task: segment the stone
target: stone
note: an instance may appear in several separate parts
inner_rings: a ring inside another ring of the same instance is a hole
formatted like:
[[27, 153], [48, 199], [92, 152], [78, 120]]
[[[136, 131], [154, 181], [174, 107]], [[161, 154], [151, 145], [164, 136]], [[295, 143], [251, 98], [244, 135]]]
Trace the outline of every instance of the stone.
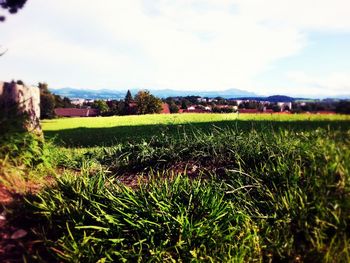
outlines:
[[0, 82], [0, 110], [4, 112], [6, 118], [6, 114], [8, 115], [7, 117], [14, 117], [9, 115], [12, 110], [17, 107], [18, 114], [25, 114], [28, 116], [27, 121], [22, 125], [26, 130], [40, 134], [42, 133], [40, 123], [40, 92], [38, 87], [29, 86], [23, 85], [18, 84], [14, 82]]

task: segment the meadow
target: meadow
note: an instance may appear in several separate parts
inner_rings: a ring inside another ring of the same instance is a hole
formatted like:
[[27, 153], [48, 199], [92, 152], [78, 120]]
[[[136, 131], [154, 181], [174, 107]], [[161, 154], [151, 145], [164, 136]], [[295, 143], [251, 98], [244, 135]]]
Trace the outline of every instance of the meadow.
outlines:
[[350, 117], [343, 115], [296, 115], [176, 114], [114, 117], [56, 119], [42, 122], [46, 143], [33, 143], [33, 137], [12, 144], [12, 150], [1, 148], [0, 155], [4, 161], [3, 152], [7, 152], [5, 163], [22, 169], [28, 180], [35, 174], [35, 180], [45, 181], [50, 173], [50, 182], [39, 191], [23, 193], [22, 201], [6, 208], [13, 226], [20, 226], [28, 230], [32, 249], [23, 249], [24, 258], [29, 261], [60, 262], [282, 262], [350, 262]]
[[115, 143], [129, 141], [139, 141], [143, 139], [149, 139], [153, 136], [166, 133], [167, 136], [174, 136], [195, 130], [210, 131], [212, 127], [231, 128], [238, 130], [249, 130], [253, 129], [262, 130], [266, 129], [271, 130], [277, 129], [294, 130], [304, 130], [320, 128], [341, 129], [349, 130], [349, 126], [350, 117], [346, 115], [321, 115], [299, 114], [295, 115], [277, 114], [239, 114], [233, 113], [231, 114], [178, 114], [164, 115], [160, 114], [135, 116], [123, 116], [79, 118], [68, 118], [48, 120], [44, 120], [42, 124], [46, 139], [55, 139], [56, 143], [67, 147], [84, 146], [112, 145]]

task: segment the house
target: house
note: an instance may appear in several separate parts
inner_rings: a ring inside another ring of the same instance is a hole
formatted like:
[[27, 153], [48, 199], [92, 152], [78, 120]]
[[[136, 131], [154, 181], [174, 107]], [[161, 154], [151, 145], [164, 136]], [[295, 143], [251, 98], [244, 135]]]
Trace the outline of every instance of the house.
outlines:
[[234, 100], [236, 103], [238, 107], [239, 105], [245, 101], [242, 100]]
[[197, 97], [197, 102], [207, 102], [207, 99], [205, 98], [199, 97], [198, 99]]
[[196, 110], [196, 106], [194, 105], [192, 105], [188, 107], [187, 110], [188, 111], [195, 111]]
[[71, 108], [56, 108], [54, 111], [57, 117], [94, 117], [99, 115], [99, 111], [97, 109], [93, 109], [85, 108], [87, 109]]
[[72, 105], [81, 106], [85, 103], [85, 99], [78, 98], [74, 98], [70, 100]]
[[277, 102], [277, 104], [281, 109], [281, 111], [290, 110], [292, 109], [292, 102]]
[[211, 108], [209, 107], [205, 107], [201, 105], [192, 105], [186, 109], [181, 112], [186, 113], [204, 113], [211, 112]]

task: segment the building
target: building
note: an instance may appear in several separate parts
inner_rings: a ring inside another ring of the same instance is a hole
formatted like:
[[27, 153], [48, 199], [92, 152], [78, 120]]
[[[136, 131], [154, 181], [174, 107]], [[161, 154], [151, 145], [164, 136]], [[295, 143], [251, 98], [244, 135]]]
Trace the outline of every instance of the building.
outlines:
[[74, 98], [70, 100], [72, 105], [81, 106], [82, 106], [85, 101], [84, 99], [78, 98]]
[[57, 108], [53, 111], [55, 111], [56, 116], [61, 117], [92, 117], [99, 116], [99, 112], [97, 109], [93, 109], [85, 108], [87, 109], [71, 108]]
[[289, 112], [292, 108], [292, 102], [277, 102], [277, 104], [281, 109], [281, 111], [289, 110]]

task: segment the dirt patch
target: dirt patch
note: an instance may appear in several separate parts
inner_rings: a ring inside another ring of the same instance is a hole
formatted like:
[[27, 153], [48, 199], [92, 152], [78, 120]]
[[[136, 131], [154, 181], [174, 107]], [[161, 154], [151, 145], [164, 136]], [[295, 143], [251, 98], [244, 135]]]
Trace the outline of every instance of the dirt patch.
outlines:
[[147, 183], [149, 178], [141, 174], [126, 174], [128, 175], [117, 176], [117, 179], [118, 181], [126, 186], [130, 187], [134, 189], [139, 185], [142, 183]]
[[15, 226], [11, 224], [8, 217], [7, 210], [11, 207], [16, 203], [21, 201], [18, 195], [10, 192], [2, 185], [0, 188], [0, 200], [1, 204], [0, 213], [0, 262], [23, 262], [23, 256], [26, 252], [30, 250], [30, 246], [28, 242], [28, 231], [21, 228]]
[[12, 202], [13, 200], [13, 194], [11, 194], [11, 192], [2, 184], [0, 184], [0, 204], [5, 205], [6, 205]]
[[[39, 243], [35, 238], [31, 231], [29, 226], [26, 226], [25, 222], [20, 222], [16, 223], [12, 222], [10, 216], [7, 212], [8, 211], [24, 202], [23, 195], [11, 190], [2, 184], [0, 184], [0, 262], [10, 263], [17, 262], [24, 262], [24, 256], [32, 254]], [[32, 181], [28, 181], [26, 185], [26, 194], [34, 194], [39, 192], [44, 186], [53, 185], [55, 181], [54, 176], [47, 176], [45, 179], [45, 184], [41, 183], [36, 183]]]
[[179, 162], [172, 165], [167, 168], [162, 168], [158, 169], [163, 172], [159, 174], [148, 170], [143, 172], [131, 171], [126, 171], [116, 174], [116, 179], [120, 182], [126, 186], [136, 189], [141, 183], [147, 183], [151, 177], [146, 175], [153, 173], [155, 177], [156, 176], [163, 179], [168, 179], [172, 180], [174, 176], [180, 174], [184, 174], [191, 179], [195, 179], [199, 177], [204, 178], [208, 178], [210, 173], [214, 172], [218, 174], [224, 173], [225, 168], [210, 167], [212, 166], [205, 167], [195, 162]]

